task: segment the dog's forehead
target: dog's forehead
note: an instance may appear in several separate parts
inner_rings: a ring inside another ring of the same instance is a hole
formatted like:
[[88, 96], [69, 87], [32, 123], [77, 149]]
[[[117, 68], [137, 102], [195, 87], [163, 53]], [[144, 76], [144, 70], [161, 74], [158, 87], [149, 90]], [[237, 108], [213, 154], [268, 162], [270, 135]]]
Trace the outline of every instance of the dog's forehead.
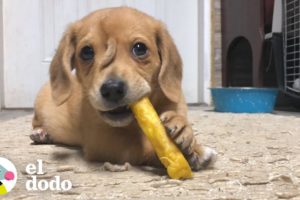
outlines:
[[145, 35], [152, 35], [154, 30], [155, 30], [158, 22], [153, 18], [135, 9], [124, 7], [115, 8], [100, 10], [93, 13], [82, 20], [84, 29], [89, 30], [100, 31], [110, 35], [121, 35], [125, 36], [127, 34], [137, 33], [141, 33]]

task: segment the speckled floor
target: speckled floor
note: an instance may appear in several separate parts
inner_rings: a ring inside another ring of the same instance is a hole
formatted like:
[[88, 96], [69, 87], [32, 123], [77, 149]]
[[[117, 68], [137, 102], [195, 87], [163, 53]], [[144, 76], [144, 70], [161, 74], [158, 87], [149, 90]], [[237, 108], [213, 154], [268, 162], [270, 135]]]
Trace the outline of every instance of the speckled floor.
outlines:
[[[0, 156], [4, 156], [14, 162], [18, 170], [18, 182], [13, 191], [4, 197], [4, 199], [175, 199], [228, 199], [300, 199], [300, 117], [299, 113], [280, 112], [275, 114], [261, 114], [257, 115], [216, 113], [207, 108], [192, 107], [189, 113], [191, 121], [198, 139], [202, 143], [214, 148], [218, 151], [219, 155], [215, 168], [195, 173], [193, 179], [184, 181], [168, 180], [162, 171], [153, 170], [148, 168], [141, 168], [131, 167], [127, 172], [109, 172], [104, 170], [102, 163], [88, 163], [83, 160], [80, 150], [52, 145], [32, 145], [28, 137], [31, 129], [32, 112], [16, 111], [10, 111], [0, 112]], [[72, 182], [73, 188], [67, 192], [57, 191], [26, 191], [25, 183], [32, 178], [24, 170], [29, 163], [36, 163], [37, 158], [43, 160], [44, 175], [37, 175], [38, 180], [43, 179], [50, 180], [59, 175], [62, 180], [67, 179]]]

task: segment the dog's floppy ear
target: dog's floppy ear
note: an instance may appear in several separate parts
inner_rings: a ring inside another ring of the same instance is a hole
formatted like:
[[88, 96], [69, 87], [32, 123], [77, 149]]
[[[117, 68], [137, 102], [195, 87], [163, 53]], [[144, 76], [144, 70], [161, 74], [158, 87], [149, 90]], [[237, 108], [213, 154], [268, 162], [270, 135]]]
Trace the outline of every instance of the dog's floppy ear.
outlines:
[[159, 27], [157, 33], [157, 44], [160, 57], [161, 61], [161, 66], [158, 78], [159, 85], [166, 97], [173, 102], [178, 103], [181, 97], [181, 93], [182, 69], [182, 64], [181, 59], [176, 46], [173, 41], [170, 35], [163, 24], [159, 24]]
[[59, 46], [54, 56], [50, 66], [50, 81], [52, 93], [52, 97], [57, 105], [61, 105], [70, 97], [72, 89], [72, 75], [71, 71], [74, 66], [72, 61], [74, 56], [75, 50], [75, 40], [74, 25], [70, 25], [64, 35], [60, 42]]

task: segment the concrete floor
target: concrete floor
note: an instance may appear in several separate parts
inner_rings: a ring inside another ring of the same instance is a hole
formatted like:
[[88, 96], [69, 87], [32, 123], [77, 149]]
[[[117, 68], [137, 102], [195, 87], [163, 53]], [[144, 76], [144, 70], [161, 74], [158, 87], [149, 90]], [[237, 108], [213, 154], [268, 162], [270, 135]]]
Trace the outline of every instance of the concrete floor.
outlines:
[[[211, 108], [203, 107], [190, 107], [189, 117], [198, 141], [217, 150], [219, 156], [215, 168], [194, 173], [194, 179], [182, 181], [169, 180], [164, 171], [151, 168], [130, 167], [126, 172], [107, 172], [101, 163], [88, 163], [82, 157], [82, 152], [78, 149], [54, 145], [32, 145], [29, 137], [31, 126], [32, 111], [0, 111], [0, 155], [9, 159], [15, 164], [18, 171], [18, 182], [13, 191], [3, 197], [3, 199], [175, 199], [295, 199], [300, 199], [300, 114], [295, 112], [274, 112], [274, 114], [244, 114], [214, 113]], [[43, 160], [45, 175], [37, 175], [38, 180], [53, 180], [56, 176], [60, 176], [61, 180], [70, 180], [74, 186], [69, 192], [57, 191], [27, 191], [25, 187], [27, 181], [33, 178], [24, 170], [29, 163], [36, 163], [38, 158]]]

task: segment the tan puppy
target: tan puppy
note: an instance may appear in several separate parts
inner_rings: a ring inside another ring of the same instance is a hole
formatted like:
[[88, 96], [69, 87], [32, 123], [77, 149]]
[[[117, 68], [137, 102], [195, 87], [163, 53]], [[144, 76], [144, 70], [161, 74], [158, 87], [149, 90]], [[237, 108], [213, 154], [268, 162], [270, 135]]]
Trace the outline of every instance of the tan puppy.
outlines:
[[159, 162], [151, 145], [138, 126], [127, 106], [145, 96], [149, 96], [165, 127], [170, 136], [182, 151], [195, 171], [214, 163], [216, 158], [216, 152], [208, 148], [204, 148], [196, 142], [192, 129], [186, 118], [187, 108], [181, 89], [182, 65], [177, 49], [163, 24], [149, 16], [134, 9], [123, 7], [96, 11], [69, 26], [61, 41], [50, 67], [50, 82], [45, 85], [38, 94], [35, 105], [35, 113], [33, 121], [33, 133], [30, 137], [35, 143], [57, 143], [82, 146], [85, 157], [89, 160], [106, 161], [120, 164], [127, 162], [136, 165], [141, 165], [145, 164], [159, 166]]

